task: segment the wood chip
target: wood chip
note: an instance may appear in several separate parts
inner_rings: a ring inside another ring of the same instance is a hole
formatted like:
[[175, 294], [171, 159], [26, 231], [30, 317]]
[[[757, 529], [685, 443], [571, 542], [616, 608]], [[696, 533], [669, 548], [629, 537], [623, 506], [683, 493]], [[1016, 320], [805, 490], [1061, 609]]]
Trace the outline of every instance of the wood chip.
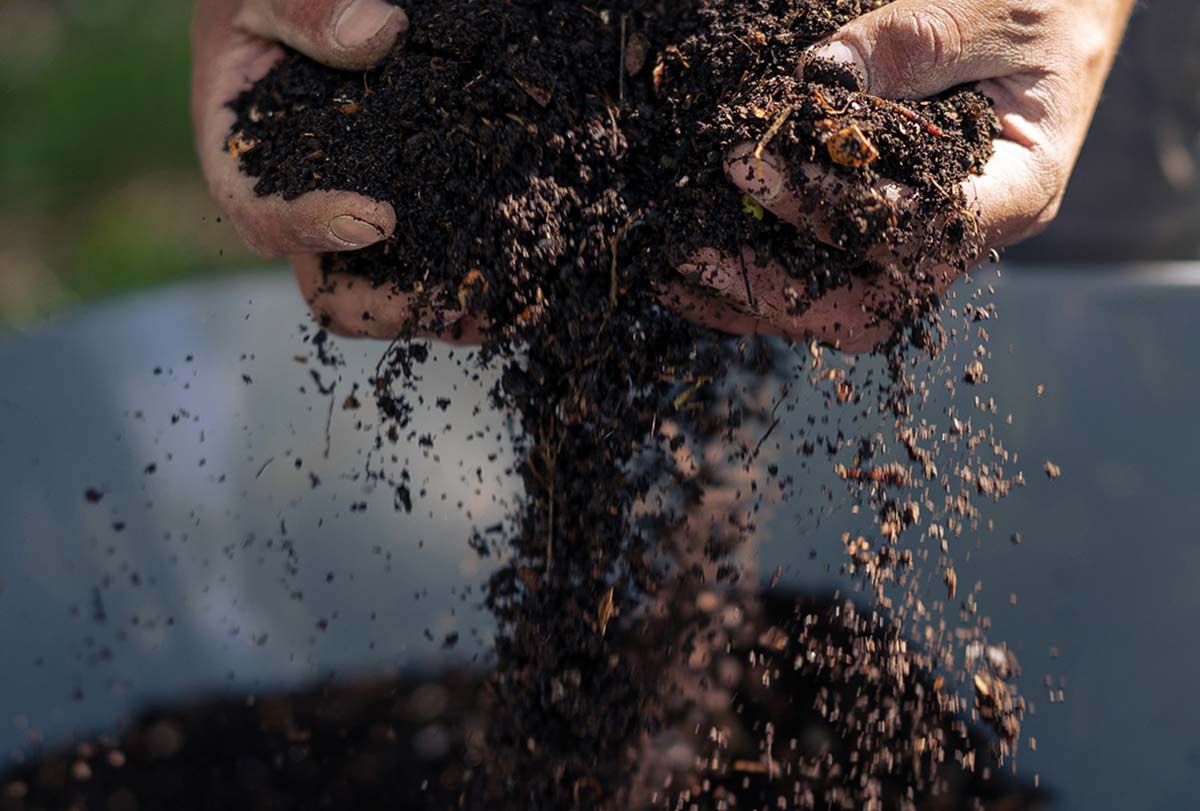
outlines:
[[614, 588], [610, 587], [602, 598], [598, 607], [597, 613], [599, 630], [600, 635], [604, 637], [607, 626], [614, 614]]
[[228, 139], [226, 145], [226, 149], [234, 158], [238, 158], [254, 149], [258, 146], [258, 142], [246, 136], [244, 132], [239, 130], [231, 135]]
[[549, 106], [554, 94], [554, 86], [552, 85], [548, 88], [543, 88], [514, 75], [513, 79], [519, 87], [543, 108]]
[[637, 75], [644, 67], [650, 47], [650, 42], [645, 36], [639, 33], [634, 33], [629, 38], [625, 46], [624, 67], [627, 74], [631, 76]]

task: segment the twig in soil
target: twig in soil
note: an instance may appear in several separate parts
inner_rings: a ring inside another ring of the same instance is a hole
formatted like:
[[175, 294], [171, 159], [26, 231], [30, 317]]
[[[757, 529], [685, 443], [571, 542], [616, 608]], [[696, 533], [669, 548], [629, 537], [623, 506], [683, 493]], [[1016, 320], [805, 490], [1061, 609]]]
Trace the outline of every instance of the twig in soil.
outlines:
[[605, 93], [605, 108], [610, 120], [612, 126], [611, 145], [614, 156], [617, 152], [619, 147], [619, 130], [617, 122], [617, 116], [613, 111], [615, 106], [612, 103], [610, 98]]
[[610, 276], [609, 299], [610, 308], [615, 309], [618, 302], [618, 253], [619, 243], [624, 230], [620, 231], [611, 238], [611, 251], [612, 255], [610, 271]]
[[775, 417], [767, 430], [759, 440], [756, 445], [751, 458], [757, 458], [763, 445], [772, 434], [780, 423], [782, 417]]
[[599, 632], [601, 636], [605, 635], [607, 627], [614, 614], [614, 599], [615, 587], [610, 587], [602, 598], [598, 607], [597, 614]]
[[325, 446], [323, 456], [325, 459], [329, 459], [331, 451], [331, 432], [332, 416], [336, 399], [335, 395], [331, 393], [329, 400], [329, 407], [324, 431], [325, 435]]
[[623, 101], [624, 97], [625, 81], [625, 72], [628, 14], [622, 14], [620, 21], [620, 52], [618, 66], [618, 79], [619, 101]]
[[765, 147], [779, 132], [794, 110], [794, 106], [789, 106], [772, 124], [757, 144], [754, 153], [754, 157], [760, 168], [762, 159], [762, 154]]
[[666, 47], [665, 52], [674, 55], [680, 62], [685, 69], [690, 69], [690, 65], [678, 47], [674, 45]]
[[639, 218], [642, 212], [638, 209], [626, 221], [613, 235], [610, 239], [611, 260], [610, 275], [609, 300], [610, 307], [615, 309], [618, 303], [619, 289], [618, 257], [620, 244], [631, 227]]
[[546, 574], [548, 575], [552, 572], [553, 557], [555, 498], [553, 473], [552, 471], [549, 495], [548, 520], [548, 534], [546, 560]]
[[749, 309], [753, 312], [757, 311], [756, 303], [750, 281], [749, 276], [748, 268], [746, 263], [744, 254], [739, 249], [738, 253], [742, 271], [742, 275], [747, 297], [747, 302]]
[[764, 434], [758, 441], [756, 445], [751, 458], [757, 458], [763, 445], [779, 424], [782, 418], [777, 416], [777, 414], [779, 408], [788, 396], [789, 388], [785, 385], [771, 411], [771, 415], [773, 419], [772, 423]]
[[862, 482], [900, 487], [907, 486], [909, 479], [907, 471], [900, 464], [892, 463], [881, 467], [863, 468], [849, 468], [840, 464], [835, 466], [834, 471], [840, 478], [847, 481]]
[[[547, 437], [543, 434], [539, 439], [539, 445], [543, 448], [542, 455], [545, 468], [545, 479], [533, 470], [534, 474], [548, 490], [547, 507], [548, 519], [546, 565], [546, 575], [552, 572], [555, 531], [556, 485], [556, 469], [558, 454], [566, 437], [559, 438], [557, 446], [552, 451]], [[552, 416], [550, 435], [554, 433], [556, 423]]]
[[812, 93], [814, 98], [823, 108], [824, 114], [832, 116], [842, 115], [849, 109], [850, 104], [849, 100], [840, 110], [834, 110], [831, 104], [817, 88], [813, 88]]

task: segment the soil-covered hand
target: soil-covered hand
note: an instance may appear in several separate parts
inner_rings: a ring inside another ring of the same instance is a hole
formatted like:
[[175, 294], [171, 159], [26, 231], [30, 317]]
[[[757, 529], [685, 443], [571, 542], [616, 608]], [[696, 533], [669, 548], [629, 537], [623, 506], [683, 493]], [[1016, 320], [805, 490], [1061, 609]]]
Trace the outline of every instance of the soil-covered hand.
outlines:
[[313, 192], [289, 202], [279, 196], [259, 197], [253, 192], [254, 180], [241, 173], [235, 156], [239, 145], [229, 135], [235, 116], [227, 103], [261, 77], [283, 56], [285, 44], [323, 63], [345, 69], [365, 69], [386, 55], [409, 23], [402, 9], [383, 0], [198, 0], [193, 26], [193, 118], [201, 165], [215, 199], [248, 245], [264, 257], [291, 256], [299, 284], [314, 313], [332, 327], [346, 333], [384, 335], [398, 331], [399, 325], [386, 323], [389, 312], [403, 318], [409, 310], [389, 291], [377, 290], [362, 280], [322, 276], [319, 254], [359, 249], [386, 239], [397, 225], [391, 205], [350, 192]]
[[[957, 85], [972, 83], [993, 100], [1004, 131], [983, 174], [969, 178], [962, 189], [990, 248], [1003, 248], [1037, 233], [1055, 218], [1135, 0], [898, 0], [853, 21], [810, 51], [810, 55], [855, 67], [868, 94], [891, 99], [925, 99]], [[797, 316], [783, 299], [786, 279], [777, 266], [755, 264], [751, 255], [736, 260], [710, 250], [679, 269], [690, 282], [719, 295], [715, 298], [682, 289], [674, 300], [688, 317], [729, 332], [782, 334], [796, 339], [811, 335], [854, 351], [868, 348], [889, 331], [858, 302], [865, 288], [835, 290]], [[768, 154], [752, 157], [753, 143], [734, 150], [726, 164], [728, 178], [773, 214], [829, 242], [821, 208], [802, 201]], [[934, 267], [937, 288], [945, 289], [958, 274], [952, 268]], [[901, 199], [908, 190], [896, 184], [886, 184], [883, 193]], [[870, 258], [887, 265], [887, 250], [882, 246]], [[827, 177], [830, 193], [836, 193], [835, 178]]]

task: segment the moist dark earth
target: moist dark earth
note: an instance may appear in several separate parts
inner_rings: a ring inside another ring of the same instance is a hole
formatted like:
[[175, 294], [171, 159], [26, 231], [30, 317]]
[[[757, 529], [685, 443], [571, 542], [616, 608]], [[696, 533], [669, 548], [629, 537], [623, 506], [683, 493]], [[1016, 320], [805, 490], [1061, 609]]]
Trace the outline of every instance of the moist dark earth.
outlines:
[[[927, 102], [899, 104], [856, 93], [857, 79], [846, 71], [818, 63], [801, 70], [803, 49], [877, 3], [860, 0], [760, 0], [621, 2], [598, 6], [574, 2], [480, 2], [476, 0], [418, 0], [404, 4], [413, 25], [392, 56], [371, 73], [339, 74], [295, 55], [233, 103], [239, 118], [228, 143], [261, 193], [291, 198], [315, 189], [354, 190], [393, 204], [401, 227], [380, 247], [330, 258], [326, 265], [412, 294], [435, 309], [485, 312], [493, 343], [517, 332], [525, 342], [544, 342], [547, 323], [582, 314], [598, 321], [612, 289], [631, 306], [655, 297], [652, 285], [702, 246], [732, 251], [746, 245], [782, 263], [794, 281], [797, 308], [827, 288], [879, 273], [879, 265], [863, 260], [869, 248], [888, 244], [964, 267], [980, 252], [979, 235], [956, 193], [956, 183], [984, 167], [997, 126], [985, 97], [964, 88]], [[830, 232], [823, 241], [758, 213], [748, 215], [741, 194], [726, 180], [722, 157], [743, 141], [761, 146], [790, 166], [795, 193], [827, 212]], [[884, 202], [874, 186], [880, 176], [908, 184], [914, 191], [901, 205]], [[837, 195], [806, 180], [805, 163], [829, 168], [837, 181]], [[571, 301], [586, 302], [588, 311], [571, 312]]]
[[[481, 682], [488, 709], [472, 748], [453, 735], [443, 764], [419, 764], [385, 732], [395, 715], [370, 709], [409, 689], [399, 684], [282, 700], [307, 721], [297, 742], [259, 731], [254, 709], [215, 704], [174, 718], [198, 745], [169, 765], [138, 760], [143, 789], [217, 769], [229, 803], [268, 808], [373, 806], [541, 809], [660, 807], [762, 808], [787, 774], [788, 807], [974, 808], [969, 795], [1002, 791], [958, 713], [967, 707], [930, 674], [933, 661], [898, 643], [900, 619], [851, 624], [844, 644], [814, 644], [812, 668], [782, 656], [772, 689], [752, 701], [731, 698], [726, 728], [743, 725], [735, 750], [713, 752], [714, 774], [645, 775], [644, 749], [689, 716], [720, 682], [694, 673], [680, 684], [678, 663], [721, 656], [734, 641], [702, 611], [665, 636], [653, 606], [689, 606], [706, 593], [734, 603], [745, 590], [736, 550], [754, 534], [754, 520], [729, 514], [696, 521], [721, 487], [736, 489], [739, 516], [758, 512], [763, 447], [774, 429], [779, 400], [751, 386], [723, 386], [733, 372], [775, 384], [789, 373], [785, 348], [754, 336], [736, 339], [694, 323], [709, 293], [678, 271], [706, 247], [727, 255], [745, 290], [738, 314], [759, 318], [763, 300], [784, 301], [784, 316], [801, 316], [821, 295], [854, 284], [864, 303], [845, 322], [884, 324], [889, 373], [877, 395], [900, 425], [909, 413], [905, 353], [939, 346], [937, 265], [964, 270], [984, 252], [983, 238], [957, 184], [984, 167], [999, 127], [985, 96], [963, 87], [921, 103], [885, 101], [862, 93], [857, 75], [834, 64], [804, 61], [803, 50], [878, 3], [855, 0], [620, 0], [598, 5], [562, 0], [409, 0], [410, 30], [383, 64], [366, 73], [338, 73], [293, 53], [231, 104], [238, 117], [227, 146], [262, 195], [298, 196], [312, 190], [354, 190], [393, 204], [399, 227], [378, 247], [325, 258], [327, 285], [373, 284], [410, 316], [369, 381], [383, 420], [371, 441], [395, 462], [372, 474], [395, 487], [397, 510], [411, 511], [413, 498], [404, 464], [413, 394], [430, 336], [458, 337], [467, 323], [482, 336], [472, 358], [503, 370], [491, 398], [515, 418], [516, 469], [525, 493], [504, 524], [471, 539], [480, 554], [501, 557], [485, 598], [499, 625], [492, 666]], [[750, 150], [743, 172], [768, 159], [789, 171], [789, 191], [819, 217], [801, 226], [783, 222], [728, 182], [725, 156], [744, 143]], [[865, 437], [847, 478], [889, 527], [914, 514], [888, 491], [913, 477], [870, 475], [876, 441]], [[837, 755], [806, 762], [789, 743], [789, 713], [842, 722]], [[977, 679], [976, 711], [1011, 743], [1021, 708], [1002, 685], [1005, 674]], [[878, 585], [914, 559], [895, 550], [898, 529], [878, 545], [847, 544], [852, 560]], [[260, 749], [246, 754], [245, 775], [210, 743], [221, 725]], [[782, 622], [773, 649], [811, 643], [818, 626]], [[751, 289], [751, 263], [778, 265], [773, 290]], [[928, 765], [966, 763], [973, 777], [945, 783]], [[472, 713], [477, 690], [460, 683], [456, 690], [455, 712]], [[320, 715], [344, 697], [355, 707], [333, 721]], [[322, 332], [316, 340], [322, 360], [337, 365]], [[863, 401], [838, 381], [837, 403]], [[104, 768], [90, 786], [118, 788]], [[884, 181], [905, 184], [900, 195], [884, 195]], [[832, 691], [806, 678], [843, 679]], [[879, 646], [863, 641], [877, 632], [892, 642]], [[834, 344], [850, 328], [834, 324]]]
[[[454, 670], [346, 685], [322, 685], [303, 692], [206, 701], [145, 712], [121, 737], [87, 741], [14, 771], [0, 782], [0, 811], [70, 808], [112, 811], [254, 809], [264, 811], [489, 808], [473, 783], [489, 758], [486, 731], [495, 704], [484, 675], [470, 670]], [[874, 646], [887, 646], [889, 633], [872, 626], [851, 604], [782, 592], [762, 596], [757, 617], [732, 633], [733, 646], [711, 671], [753, 659], [758, 665], [739, 667], [725, 682], [737, 699], [706, 721], [730, 731], [722, 744], [697, 736], [693, 750], [706, 767], [679, 769], [672, 779], [700, 811], [724, 808], [861, 808], [856, 782], [870, 785], [880, 808], [1021, 810], [1041, 807], [1046, 798], [989, 761], [967, 770], [954, 757], [981, 747], [982, 734], [936, 708], [937, 692], [926, 672], [902, 681], [862, 669]], [[895, 761], [859, 761], [861, 738], [886, 734], [893, 741]], [[565, 808], [595, 808], [598, 782], [577, 783]], [[791, 665], [807, 649], [836, 651], [836, 664]], [[914, 752], [914, 744], [926, 738], [946, 746], [947, 759], [938, 764], [933, 751]], [[762, 674], [779, 670], [780, 682], [765, 688]], [[771, 748], [761, 746], [766, 728], [773, 729]], [[860, 700], [865, 692], [878, 700], [869, 706]], [[899, 714], [880, 711], [894, 705]]]

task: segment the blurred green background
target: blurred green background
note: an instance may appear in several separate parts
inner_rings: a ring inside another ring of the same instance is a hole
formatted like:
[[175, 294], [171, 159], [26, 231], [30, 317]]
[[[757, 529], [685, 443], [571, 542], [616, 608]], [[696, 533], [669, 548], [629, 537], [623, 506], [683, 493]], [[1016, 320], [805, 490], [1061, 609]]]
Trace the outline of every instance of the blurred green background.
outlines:
[[21, 324], [74, 303], [201, 273], [212, 274], [246, 266], [251, 259], [209, 200], [193, 154], [188, 110], [190, 1], [178, 0], [0, 0], [0, 253], [0, 326]]

